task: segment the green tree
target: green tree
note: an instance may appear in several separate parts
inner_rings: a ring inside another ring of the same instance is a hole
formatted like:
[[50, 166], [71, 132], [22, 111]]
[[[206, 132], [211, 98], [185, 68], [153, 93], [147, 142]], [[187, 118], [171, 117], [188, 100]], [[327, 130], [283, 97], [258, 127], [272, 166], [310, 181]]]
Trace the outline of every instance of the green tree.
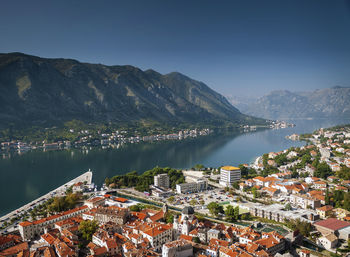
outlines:
[[327, 188], [325, 194], [325, 204], [328, 205], [330, 204], [330, 199], [328, 187]]
[[316, 170], [314, 175], [317, 177], [319, 177], [325, 179], [332, 174], [332, 171], [328, 164], [326, 162], [322, 162], [317, 165]]
[[233, 206], [231, 205], [227, 205], [225, 209], [225, 215], [227, 220], [232, 222], [236, 220], [235, 217], [235, 210]]
[[239, 183], [240, 182], [236, 181], [232, 184], [232, 187], [236, 189], [237, 191], [239, 188]]
[[195, 237], [192, 239], [194, 243], [200, 244], [201, 242], [199, 238], [200, 237]]
[[260, 196], [259, 192], [258, 192], [256, 187], [253, 187], [251, 191], [252, 191], [253, 197], [255, 199], [260, 197]]
[[175, 199], [175, 197], [173, 196], [171, 196], [166, 200], [170, 203], [174, 203]]
[[207, 207], [212, 215], [217, 216], [218, 216], [219, 213], [224, 213], [223, 207], [217, 203], [216, 202], [212, 202], [208, 204]]
[[190, 202], [190, 205], [194, 206], [198, 203], [196, 199], [192, 199]]
[[237, 220], [239, 219], [239, 206], [236, 206], [234, 209], [234, 219]]
[[284, 208], [284, 210], [289, 211], [293, 208], [292, 207], [290, 203], [287, 203]]
[[194, 170], [203, 171], [201, 170], [205, 169], [205, 166], [201, 164], [197, 164], [194, 166]]
[[174, 217], [173, 213], [167, 212], [165, 215], [165, 219], [167, 223], [171, 223], [171, 225], [174, 221]]
[[98, 228], [98, 224], [94, 219], [93, 221], [87, 220], [83, 220], [79, 225], [79, 230], [82, 235], [82, 236], [85, 240], [90, 241], [92, 240], [92, 236], [96, 231]]
[[349, 211], [350, 211], [350, 192], [349, 192], [345, 194], [344, 195], [344, 201], [343, 208]]

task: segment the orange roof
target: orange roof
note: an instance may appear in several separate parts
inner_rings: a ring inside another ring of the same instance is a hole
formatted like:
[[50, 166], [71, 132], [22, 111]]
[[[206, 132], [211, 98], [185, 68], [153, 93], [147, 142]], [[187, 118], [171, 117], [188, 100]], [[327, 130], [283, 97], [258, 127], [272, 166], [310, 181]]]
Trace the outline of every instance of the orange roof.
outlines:
[[224, 166], [220, 168], [228, 171], [240, 170], [240, 168], [232, 166]]
[[330, 211], [334, 208], [330, 205], [325, 205], [325, 206], [318, 208], [317, 209], [317, 210], [322, 211]]
[[27, 226], [32, 225], [32, 222], [26, 221], [22, 222], [18, 224], [23, 227]]
[[123, 203], [127, 202], [129, 200], [121, 197], [117, 197], [119, 198], [115, 198], [115, 202], [116, 201]]
[[192, 236], [184, 235], [186, 234], [181, 234], [179, 238], [179, 239], [183, 239], [188, 241], [192, 241], [193, 237]]
[[149, 218], [152, 222], [155, 222], [160, 220], [164, 218], [164, 214], [166, 214], [162, 211], [159, 211], [159, 212], [155, 214]]
[[55, 237], [49, 233], [48, 233], [41, 235], [41, 238], [45, 240], [49, 245], [53, 245], [56, 238], [57, 237]]
[[72, 213], [77, 212], [81, 210], [83, 210], [89, 208], [85, 205], [80, 207], [79, 207], [63, 212], [60, 213], [55, 215], [49, 216], [49, 217], [38, 220], [31, 222], [25, 221], [19, 224], [19, 225], [23, 227], [31, 225], [35, 225], [43, 223], [47, 221], [48, 221], [64, 216], [68, 215]]
[[27, 242], [23, 242], [25, 243], [18, 244], [9, 248], [6, 249], [0, 252], [0, 256], [11, 256], [15, 255], [20, 252], [24, 250], [28, 249], [28, 244]]

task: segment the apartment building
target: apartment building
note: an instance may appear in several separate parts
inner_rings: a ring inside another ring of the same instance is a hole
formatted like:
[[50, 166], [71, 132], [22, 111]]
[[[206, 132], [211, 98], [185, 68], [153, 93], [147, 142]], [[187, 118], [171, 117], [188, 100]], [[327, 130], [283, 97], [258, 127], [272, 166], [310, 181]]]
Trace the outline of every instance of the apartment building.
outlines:
[[228, 166], [223, 166], [222, 168], [221, 166], [220, 177], [220, 182], [219, 180], [220, 185], [226, 186], [230, 186], [235, 182], [240, 180], [241, 178], [241, 171], [238, 167]]
[[168, 174], [160, 174], [156, 176], [154, 176], [154, 185], [157, 187], [161, 187], [166, 189], [169, 188], [169, 178]]

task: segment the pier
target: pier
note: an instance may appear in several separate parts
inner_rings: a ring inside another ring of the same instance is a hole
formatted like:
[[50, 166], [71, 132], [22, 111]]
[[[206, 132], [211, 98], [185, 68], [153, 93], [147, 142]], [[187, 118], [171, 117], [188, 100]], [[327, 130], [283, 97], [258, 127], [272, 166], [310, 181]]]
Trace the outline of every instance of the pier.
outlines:
[[29, 210], [37, 205], [42, 203], [51, 198], [55, 196], [58, 196], [64, 194], [67, 189], [68, 188], [73, 185], [79, 182], [87, 182], [87, 184], [91, 184], [92, 182], [92, 176], [93, 174], [91, 170], [89, 169], [90, 170], [81, 175], [75, 178], [55, 189], [42, 196], [11, 212], [1, 217], [0, 220], [1, 224], [6, 221], [10, 220], [14, 217], [21, 213]]

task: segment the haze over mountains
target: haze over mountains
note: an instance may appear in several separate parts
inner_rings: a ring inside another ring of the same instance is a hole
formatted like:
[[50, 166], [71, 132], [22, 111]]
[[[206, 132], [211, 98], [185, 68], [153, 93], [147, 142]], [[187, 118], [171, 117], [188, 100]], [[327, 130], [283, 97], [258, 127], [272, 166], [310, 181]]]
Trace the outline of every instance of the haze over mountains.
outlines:
[[227, 97], [242, 113], [268, 119], [282, 119], [309, 118], [350, 118], [350, 87], [343, 87], [337, 86], [330, 88], [317, 90], [310, 92], [291, 92], [286, 90], [280, 91], [274, 91], [258, 99], [233, 97]]
[[143, 71], [133, 66], [108, 66], [100, 64], [91, 64], [69, 59], [49, 59], [32, 56], [20, 53], [12, 53], [8, 54], [0, 54], [0, 122], [3, 126], [7, 124], [36, 125], [60, 124], [65, 121], [76, 119], [88, 122], [141, 122], [146, 121], [169, 122], [213, 123], [222, 121], [240, 124], [263, 122], [262, 120], [253, 118], [243, 114], [229, 103], [226, 98], [216, 92], [203, 83], [176, 72], [163, 75], [152, 70]]

